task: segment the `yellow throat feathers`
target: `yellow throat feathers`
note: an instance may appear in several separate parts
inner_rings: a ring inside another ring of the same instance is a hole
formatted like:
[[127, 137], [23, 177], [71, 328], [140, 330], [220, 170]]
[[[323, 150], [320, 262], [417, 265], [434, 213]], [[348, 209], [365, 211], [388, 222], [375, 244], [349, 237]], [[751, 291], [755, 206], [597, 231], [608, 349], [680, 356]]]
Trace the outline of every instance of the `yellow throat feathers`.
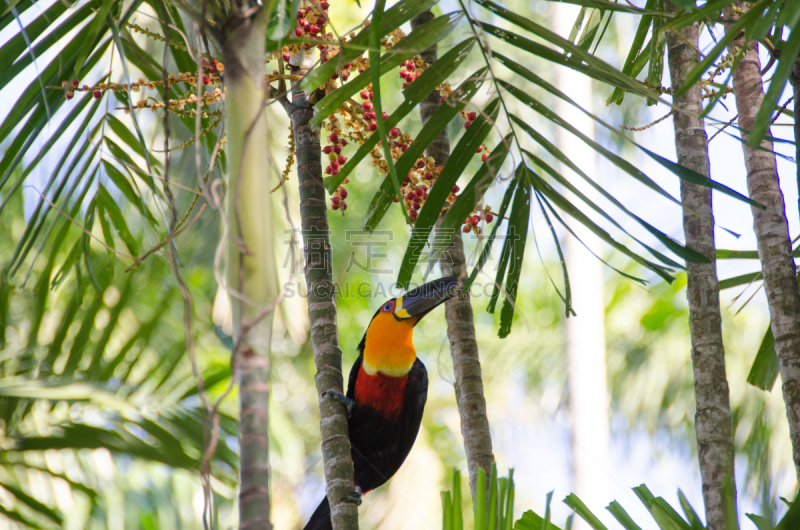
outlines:
[[370, 375], [380, 372], [386, 375], [398, 377], [407, 374], [416, 360], [416, 353], [412, 339], [414, 325], [420, 318], [411, 318], [398, 321], [391, 312], [380, 312], [375, 316], [367, 330], [363, 354], [364, 358], [363, 369]]

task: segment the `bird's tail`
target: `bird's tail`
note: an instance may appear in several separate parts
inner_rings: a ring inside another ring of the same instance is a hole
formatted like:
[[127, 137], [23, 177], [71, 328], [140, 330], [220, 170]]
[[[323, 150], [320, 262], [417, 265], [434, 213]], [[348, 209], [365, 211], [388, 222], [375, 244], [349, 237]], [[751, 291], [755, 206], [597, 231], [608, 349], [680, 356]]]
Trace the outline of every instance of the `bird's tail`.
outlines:
[[304, 528], [304, 530], [332, 530], [331, 513], [327, 495], [319, 505]]

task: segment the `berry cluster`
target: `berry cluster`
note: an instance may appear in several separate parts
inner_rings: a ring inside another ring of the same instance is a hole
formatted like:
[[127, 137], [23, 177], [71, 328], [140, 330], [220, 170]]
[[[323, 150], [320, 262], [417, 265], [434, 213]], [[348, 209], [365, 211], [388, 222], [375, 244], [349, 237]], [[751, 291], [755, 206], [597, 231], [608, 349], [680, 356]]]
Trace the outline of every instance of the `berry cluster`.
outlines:
[[[105, 91], [127, 91], [138, 92], [143, 89], [154, 90], [158, 87], [164, 87], [164, 80], [148, 81], [140, 78], [135, 82], [129, 84], [107, 83], [100, 83], [94, 86], [85, 85], [81, 87], [78, 78], [71, 81], [62, 81], [61, 89], [65, 90], [65, 96], [68, 100], [73, 98], [76, 91], [91, 92], [95, 99], [100, 99]], [[204, 85], [219, 85], [223, 82], [221, 76], [224, 69], [224, 64], [215, 60], [210, 61], [202, 60], [203, 74], [201, 80]], [[188, 83], [189, 89], [197, 83], [196, 72], [185, 72], [187, 73], [169, 74], [166, 80], [167, 87], [177, 83]], [[152, 105], [145, 105], [145, 101], [140, 101], [141, 105], [136, 106], [141, 109], [145, 107], [152, 108]], [[216, 89], [214, 93], [221, 93], [220, 89]], [[170, 100], [171, 107], [176, 100]], [[165, 106], [161, 104], [154, 107]], [[184, 104], [190, 102], [185, 100]]]
[[412, 82], [421, 75], [428, 65], [423, 61], [421, 57], [417, 56], [401, 63], [401, 67], [398, 75], [404, 80], [402, 87], [404, 89]]

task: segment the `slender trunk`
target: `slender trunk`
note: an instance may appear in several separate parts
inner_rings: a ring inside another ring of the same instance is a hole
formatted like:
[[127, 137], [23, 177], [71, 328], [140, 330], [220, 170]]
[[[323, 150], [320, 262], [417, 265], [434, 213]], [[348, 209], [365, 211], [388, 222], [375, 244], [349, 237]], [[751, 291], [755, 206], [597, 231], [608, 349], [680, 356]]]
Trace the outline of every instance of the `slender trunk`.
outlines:
[[[468, 291], [445, 303], [446, 318], [455, 378], [455, 390], [468, 465], [471, 492], [474, 500], [478, 469], [482, 468], [489, 477], [494, 458], [484, 395], [479, 354], [475, 332], [473, 311]], [[455, 235], [445, 255], [449, 258], [439, 261], [443, 275], [465, 278], [468, 274], [462, 238], [460, 232]], [[437, 166], [443, 166], [450, 156], [450, 146], [445, 129], [431, 143], [426, 151], [427, 155], [433, 157]], [[435, 89], [419, 106], [423, 126], [441, 105], [441, 96]], [[413, 18], [411, 24], [414, 29], [432, 20], [434, 16], [429, 10]], [[426, 63], [432, 64], [437, 60], [438, 50], [435, 46], [420, 54]]]
[[[749, 136], [745, 131], [753, 130], [756, 115], [764, 99], [764, 94], [756, 42], [745, 43], [743, 32], [729, 44], [729, 53], [733, 54], [735, 48], [746, 47], [746, 51], [733, 73], [733, 84], [743, 141], [742, 145], [747, 173], [747, 185], [750, 198], [765, 206], [765, 210], [753, 208], [754, 224], [765, 287], [772, 322], [771, 327], [775, 340], [775, 347], [779, 362], [796, 472], [800, 475], [800, 298], [793, 259], [783, 196], [780, 188], [772, 143], [766, 140], [761, 143], [762, 150], [751, 147], [745, 142]], [[726, 7], [724, 16], [729, 19], [739, 18]], [[747, 2], [737, 2], [738, 7], [747, 11]]]
[[263, 146], [267, 145], [267, 125], [264, 109], [265, 99], [265, 42], [267, 20], [265, 9], [254, 16], [245, 14], [248, 6], [234, 2], [222, 44], [225, 72], [227, 145], [226, 152], [229, 168], [227, 193], [228, 255], [228, 288], [231, 295], [235, 343], [234, 360], [240, 379], [240, 481], [239, 508], [240, 528], [271, 528], [270, 515], [268, 444], [269, 357], [273, 312], [265, 310], [277, 298], [277, 270], [273, 252], [274, 244], [270, 186], [267, 154]]
[[[689, 319], [696, 406], [695, 425], [707, 525], [710, 530], [724, 530], [737, 524], [735, 510], [729, 515], [735, 519], [727, 521], [726, 502], [730, 506], [736, 506], [732, 425], [721, 323], [719, 286], [716, 268], [716, 256], [711, 189], [681, 180], [681, 201], [684, 206], [683, 223], [686, 245], [707, 257], [711, 263], [687, 263]], [[707, 137], [704, 127], [701, 87], [697, 83], [684, 94], [673, 98], [673, 103], [678, 110], [673, 116], [677, 162], [705, 176], [710, 176]], [[684, 84], [685, 76], [697, 64], [699, 29], [698, 23], [679, 30], [682, 37], [672, 31], [667, 33], [668, 60], [672, 87], [676, 89]], [[670, 12], [678, 12], [677, 6], [669, 4]], [[724, 499], [728, 491], [733, 493], [733, 499]]]
[[[288, 109], [294, 130], [301, 217], [301, 227], [304, 241], [305, 273], [309, 309], [310, 331], [317, 372], [315, 378], [318, 395], [322, 449], [327, 495], [331, 510], [331, 519], [335, 530], [358, 529], [358, 506], [346, 498], [354, 493], [354, 467], [352, 462], [347, 419], [344, 406], [337, 401], [323, 396], [324, 392], [330, 390], [343, 393], [342, 354], [338, 340], [337, 313], [333, 287], [326, 194], [322, 179], [320, 129], [307, 125], [314, 114], [306, 93], [295, 86], [291, 104]], [[305, 75], [314, 63], [313, 49], [307, 53], [302, 51], [291, 58], [292, 74]]]
[[[603, 265], [572, 235], [566, 234], [564, 238], [573, 305], [577, 315], [566, 319], [566, 353], [568, 369], [569, 409], [572, 422], [572, 475], [574, 492], [596, 513], [602, 513], [608, 501], [610, 428], [609, 411], [610, 401], [607, 385]], [[560, 67], [556, 72], [556, 86], [591, 112], [593, 107], [592, 81], [576, 71]], [[592, 177], [597, 176], [596, 153], [588, 145], [579, 141], [569, 132], [560, 128], [557, 132], [558, 147]], [[594, 121], [565, 101], [557, 100], [556, 112], [591, 138], [594, 138]], [[553, 4], [553, 21], [556, 33], [568, 36], [580, 8], [566, 4]], [[578, 223], [572, 222], [572, 228], [584, 243], [591, 244], [598, 240], [590, 231]], [[566, 165], [560, 163], [559, 170], [569, 178], [574, 176]], [[583, 520], [576, 520], [575, 529], [590, 528]], [[581, 187], [580, 179], [572, 179], [577, 187]]]

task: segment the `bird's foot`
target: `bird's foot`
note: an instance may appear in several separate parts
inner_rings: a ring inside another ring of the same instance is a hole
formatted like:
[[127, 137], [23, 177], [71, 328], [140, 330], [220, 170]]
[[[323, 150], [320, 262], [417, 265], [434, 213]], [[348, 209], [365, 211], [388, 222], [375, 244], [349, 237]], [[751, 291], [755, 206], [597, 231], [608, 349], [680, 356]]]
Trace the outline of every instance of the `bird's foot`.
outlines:
[[352, 503], [358, 506], [362, 505], [362, 491], [359, 486], [355, 486], [355, 491], [340, 500], [343, 502]]
[[351, 418], [355, 407], [355, 401], [336, 391], [330, 390], [325, 390], [322, 395], [324, 397], [330, 397], [338, 401], [345, 406], [346, 410], [346, 414], [347, 418]]

